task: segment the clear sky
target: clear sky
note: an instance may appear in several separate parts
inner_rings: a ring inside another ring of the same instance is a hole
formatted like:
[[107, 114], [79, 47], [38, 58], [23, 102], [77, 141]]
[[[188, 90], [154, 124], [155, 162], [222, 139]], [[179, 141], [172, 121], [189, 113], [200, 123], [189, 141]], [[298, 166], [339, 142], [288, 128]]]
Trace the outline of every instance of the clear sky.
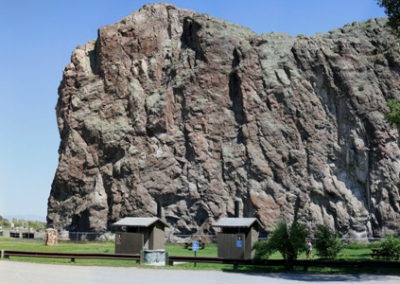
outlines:
[[[57, 89], [62, 77], [62, 71], [69, 62], [71, 54], [75, 47], [96, 38], [98, 27], [114, 23], [142, 6], [155, 1], [133, 0], [0, 0], [0, 201], [0, 215], [5, 216], [30, 215], [40, 216], [44, 221], [47, 211], [47, 202], [58, 161], [58, 148], [60, 141], [56, 121], [55, 108], [58, 96]], [[285, 32], [294, 36], [298, 34], [313, 35], [318, 32], [324, 32], [341, 27], [345, 24], [377, 17], [385, 17], [384, 10], [377, 5], [375, 0], [211, 0], [171, 0], [167, 2], [181, 8], [186, 8], [227, 20], [247, 27], [258, 33]]]

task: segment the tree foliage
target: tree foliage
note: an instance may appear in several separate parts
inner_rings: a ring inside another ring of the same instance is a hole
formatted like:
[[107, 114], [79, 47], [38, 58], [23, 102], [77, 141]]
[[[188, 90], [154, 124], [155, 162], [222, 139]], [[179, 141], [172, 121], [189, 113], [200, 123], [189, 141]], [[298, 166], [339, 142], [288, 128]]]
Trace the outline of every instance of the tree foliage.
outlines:
[[400, 127], [400, 102], [397, 101], [393, 99], [391, 99], [387, 101], [387, 104], [389, 108], [389, 112], [387, 113], [386, 114], [386, 119], [390, 122], [394, 124], [398, 127]]
[[317, 225], [315, 234], [316, 240], [315, 247], [320, 258], [331, 259], [336, 258], [337, 254], [342, 250], [344, 246], [342, 241], [338, 233], [328, 227], [324, 225]]
[[389, 259], [398, 259], [400, 256], [400, 239], [397, 238], [393, 236], [388, 236], [381, 242], [380, 242], [379, 246], [382, 255]]
[[3, 218], [0, 214], [0, 226], [4, 228], [10, 227], [10, 223], [7, 219]]
[[13, 225], [15, 227], [31, 228], [37, 230], [41, 230], [46, 228], [46, 224], [45, 222], [37, 221], [30, 220], [20, 219], [13, 218], [11, 222], [7, 219], [0, 215], [0, 226], [3, 228], [9, 228]]
[[377, 0], [377, 2], [379, 6], [384, 8], [386, 13], [388, 17], [388, 24], [392, 29], [395, 34], [400, 35], [400, 1], [398, 0]]
[[256, 243], [253, 249], [256, 251], [255, 257], [259, 259], [268, 259], [271, 254], [279, 250], [285, 261], [289, 261], [297, 259], [299, 253], [306, 250], [306, 239], [308, 235], [308, 232], [305, 225], [298, 222], [294, 222], [289, 228], [285, 221], [281, 221], [278, 225], [276, 229], [271, 233], [271, 237], [267, 240]]
[[46, 228], [46, 224], [45, 222], [30, 220], [22, 219], [18, 219], [14, 218], [13, 217], [12, 222], [14, 225], [14, 227], [31, 228], [35, 230], [42, 230]]

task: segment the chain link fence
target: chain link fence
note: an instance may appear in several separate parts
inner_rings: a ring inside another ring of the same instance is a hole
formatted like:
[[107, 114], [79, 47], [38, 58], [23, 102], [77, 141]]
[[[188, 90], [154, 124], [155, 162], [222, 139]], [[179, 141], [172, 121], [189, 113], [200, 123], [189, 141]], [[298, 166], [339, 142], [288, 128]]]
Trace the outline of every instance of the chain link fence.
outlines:
[[[59, 231], [58, 234], [58, 240], [61, 241], [86, 242], [89, 241], [115, 241], [115, 232], [81, 232]], [[216, 243], [217, 236], [213, 234], [166, 234], [165, 238], [165, 242], [171, 244], [182, 244], [188, 242], [197, 241], [201, 241], [207, 243]], [[2, 230], [0, 236], [1, 237], [19, 239], [45, 240], [47, 234], [43, 231], [30, 231], [28, 232], [20, 231]], [[365, 242], [375, 242], [380, 241], [384, 238], [342, 238], [342, 240], [345, 244]], [[259, 235], [259, 241], [268, 239], [268, 237], [264, 235]], [[313, 241], [317, 241], [315, 238]]]

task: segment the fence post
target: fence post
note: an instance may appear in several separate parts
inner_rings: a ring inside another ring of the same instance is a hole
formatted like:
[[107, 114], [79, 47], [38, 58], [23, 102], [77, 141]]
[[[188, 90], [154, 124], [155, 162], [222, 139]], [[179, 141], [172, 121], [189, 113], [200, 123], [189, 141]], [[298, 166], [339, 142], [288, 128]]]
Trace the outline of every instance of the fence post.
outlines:
[[169, 256], [168, 252], [165, 251], [165, 265], [168, 266], [170, 265]]
[[4, 250], [1, 250], [1, 259], [4, 259]]
[[144, 262], [144, 250], [141, 250], [140, 253], [140, 264], [143, 264]]

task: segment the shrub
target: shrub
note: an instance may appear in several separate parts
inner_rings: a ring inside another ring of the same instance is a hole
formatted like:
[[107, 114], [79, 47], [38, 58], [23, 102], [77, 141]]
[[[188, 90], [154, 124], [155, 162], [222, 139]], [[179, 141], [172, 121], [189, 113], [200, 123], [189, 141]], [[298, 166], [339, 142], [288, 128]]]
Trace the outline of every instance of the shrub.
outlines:
[[400, 256], [400, 241], [399, 239], [394, 237], [395, 236], [388, 236], [379, 244], [380, 254], [383, 256], [390, 259], [398, 259]]
[[387, 104], [389, 108], [389, 112], [387, 113], [386, 114], [386, 118], [389, 122], [394, 124], [398, 127], [400, 127], [400, 103], [397, 101], [393, 99], [391, 99], [387, 101]]
[[10, 223], [7, 219], [3, 218], [0, 214], [0, 227], [6, 227], [6, 228], [10, 227]]
[[301, 223], [295, 222], [289, 228], [286, 222], [282, 220], [278, 225], [276, 229], [271, 233], [271, 237], [265, 241], [261, 241], [255, 244], [254, 248], [256, 251], [255, 257], [259, 259], [267, 259], [273, 252], [279, 251], [285, 260], [289, 261], [297, 259], [299, 253], [306, 250], [306, 244], [305, 240], [308, 235], [308, 232], [305, 225]]
[[337, 254], [345, 247], [338, 233], [328, 227], [324, 225], [317, 225], [317, 228], [315, 236], [317, 240], [316, 239], [315, 248], [317, 249], [317, 253], [320, 258], [331, 259], [336, 258]]

